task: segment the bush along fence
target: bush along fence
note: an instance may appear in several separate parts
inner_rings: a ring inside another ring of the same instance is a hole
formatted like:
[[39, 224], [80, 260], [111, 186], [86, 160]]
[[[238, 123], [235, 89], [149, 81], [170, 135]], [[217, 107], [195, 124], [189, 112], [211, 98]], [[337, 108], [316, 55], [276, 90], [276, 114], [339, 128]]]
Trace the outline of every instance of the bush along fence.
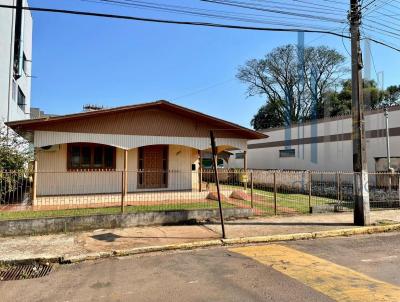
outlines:
[[[38, 172], [34, 169], [25, 171], [0, 171], [0, 220], [42, 217], [50, 217], [144, 212], [173, 210], [218, 209], [215, 179], [213, 170], [191, 171], [141, 171], [89, 170], [61, 172]], [[280, 171], [258, 170], [222, 170], [218, 170], [222, 197], [223, 208], [242, 208], [251, 209], [254, 215], [303, 214], [313, 212], [330, 212], [351, 211], [353, 207], [353, 184], [354, 174], [349, 172]], [[371, 209], [399, 208], [399, 173], [369, 173], [369, 184]]]

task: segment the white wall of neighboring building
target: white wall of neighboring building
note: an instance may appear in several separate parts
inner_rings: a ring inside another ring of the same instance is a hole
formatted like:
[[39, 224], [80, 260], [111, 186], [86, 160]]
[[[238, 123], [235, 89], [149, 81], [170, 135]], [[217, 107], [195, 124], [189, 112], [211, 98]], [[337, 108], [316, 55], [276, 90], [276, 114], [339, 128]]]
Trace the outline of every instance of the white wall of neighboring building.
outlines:
[[[273, 169], [296, 170], [337, 171], [352, 171], [352, 158], [353, 154], [351, 137], [352, 127], [352, 121], [350, 116], [320, 120], [313, 126], [309, 123], [302, 125], [294, 125], [289, 130], [291, 137], [291, 144], [286, 148], [295, 149], [295, 157], [280, 157], [279, 151], [285, 149], [285, 129], [281, 128], [270, 129], [262, 132], [270, 136], [266, 139], [256, 140], [252, 140], [248, 142], [248, 167], [251, 169]], [[385, 117], [382, 110], [368, 112], [365, 116], [367, 136], [368, 134], [375, 136], [367, 138], [367, 148], [368, 170], [374, 173], [376, 164], [376, 158], [386, 157]], [[389, 126], [391, 135], [390, 139], [391, 151], [391, 157], [396, 158], [400, 157], [400, 107], [393, 107], [389, 112]], [[317, 143], [303, 143], [297, 144], [294, 140], [311, 138], [312, 127], [314, 127], [314, 132], [315, 136], [320, 137], [321, 141]], [[230, 159], [230, 167], [243, 167], [243, 159], [235, 159], [234, 155]]]
[[[26, 57], [25, 66], [26, 67], [19, 79], [15, 80], [13, 75], [14, 45], [15, 10], [7, 8], [0, 8], [0, 122], [27, 119], [30, 115], [31, 85], [32, 37], [32, 28], [33, 24], [31, 12], [27, 10], [23, 10], [23, 49]], [[19, 106], [17, 101], [18, 91], [18, 86], [25, 96], [25, 106]], [[7, 5], [16, 5], [16, 0], [0, 0], [0, 4]], [[23, 5], [28, 7], [28, 2], [24, 0]]]

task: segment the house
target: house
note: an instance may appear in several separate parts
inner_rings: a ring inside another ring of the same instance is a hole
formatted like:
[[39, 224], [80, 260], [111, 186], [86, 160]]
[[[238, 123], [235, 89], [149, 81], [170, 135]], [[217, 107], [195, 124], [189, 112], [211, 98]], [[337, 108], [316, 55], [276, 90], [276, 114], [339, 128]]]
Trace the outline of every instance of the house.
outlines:
[[[352, 147], [352, 119], [350, 114], [345, 116], [330, 117], [313, 121], [309, 121], [299, 124], [294, 124], [288, 127], [273, 128], [259, 131], [268, 136], [268, 139], [249, 140], [248, 145], [248, 151], [247, 156], [248, 168], [253, 169], [307, 170], [322, 171], [352, 171], [353, 152]], [[387, 155], [385, 118], [383, 110], [372, 110], [365, 112], [367, 147], [367, 159], [369, 172], [380, 172], [387, 171]], [[400, 106], [393, 106], [388, 109], [391, 158], [391, 165], [396, 171], [400, 171]], [[230, 160], [230, 167], [243, 167], [243, 151], [235, 151]]]
[[[91, 111], [68, 115], [10, 122], [6, 124], [25, 138], [32, 142], [35, 148], [35, 157], [37, 164], [35, 185], [34, 204], [53, 204], [57, 203], [56, 199], [45, 199], [46, 196], [72, 196], [102, 194], [115, 194], [116, 201], [120, 196], [121, 187], [125, 187], [126, 193], [164, 191], [174, 191], [197, 190], [201, 183], [199, 175], [200, 171], [200, 155], [202, 150], [210, 150], [210, 129], [215, 133], [218, 152], [229, 150], [247, 150], [247, 140], [266, 138], [266, 135], [220, 119], [165, 101], [154, 102], [101, 110]], [[82, 199], [70, 199], [61, 201], [65, 203], [80, 203]]]
[[[15, 120], [29, 119], [30, 112], [30, 108], [32, 57], [32, 30], [33, 22], [30, 10], [23, 10], [3, 8], [0, 11], [0, 114], [0, 122], [14, 121]], [[7, 5], [28, 6], [27, 0], [0, 0], [0, 4]]]

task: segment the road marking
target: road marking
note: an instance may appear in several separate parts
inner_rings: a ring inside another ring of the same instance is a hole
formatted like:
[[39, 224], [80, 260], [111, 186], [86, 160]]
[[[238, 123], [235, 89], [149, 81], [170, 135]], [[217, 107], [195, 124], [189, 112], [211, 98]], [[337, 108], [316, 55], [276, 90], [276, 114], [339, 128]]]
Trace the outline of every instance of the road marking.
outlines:
[[301, 252], [285, 246], [270, 244], [272, 245], [242, 247], [230, 249], [233, 252], [238, 253], [256, 260], [261, 263], [270, 266], [274, 269], [316, 290], [337, 301], [346, 302], [376, 302], [380, 301], [391, 302], [400, 302], [400, 287], [377, 280], [348, 268], [333, 263], [306, 253]]

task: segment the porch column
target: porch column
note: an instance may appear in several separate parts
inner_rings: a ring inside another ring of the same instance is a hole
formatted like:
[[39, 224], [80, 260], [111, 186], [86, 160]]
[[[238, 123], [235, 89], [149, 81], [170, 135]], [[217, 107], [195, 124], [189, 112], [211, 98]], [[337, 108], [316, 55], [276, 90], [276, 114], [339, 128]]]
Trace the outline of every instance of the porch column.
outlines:
[[245, 190], [247, 190], [247, 151], [245, 150], [244, 149], [243, 156], [244, 154], [243, 159], [243, 166], [245, 178], [244, 187]]
[[128, 150], [124, 150], [124, 163], [122, 175], [122, 191], [121, 208], [121, 212], [124, 213], [125, 207], [126, 197], [128, 190], [128, 175], [127, 171], [128, 163]]
[[202, 163], [201, 150], [198, 150], [199, 169], [198, 175], [199, 187], [199, 192], [203, 191], [202, 190]]
[[37, 160], [34, 160], [33, 163], [33, 168], [32, 185], [32, 204], [35, 205], [37, 197]]

